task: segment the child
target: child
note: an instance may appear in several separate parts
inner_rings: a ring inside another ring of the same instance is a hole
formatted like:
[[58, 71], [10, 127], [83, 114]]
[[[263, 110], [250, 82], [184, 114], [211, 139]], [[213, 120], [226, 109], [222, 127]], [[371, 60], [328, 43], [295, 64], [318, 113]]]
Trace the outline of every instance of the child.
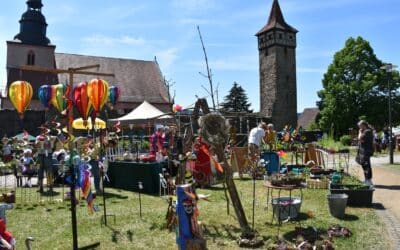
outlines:
[[25, 187], [30, 186], [28, 187], [32, 187], [31, 180], [31, 178], [34, 174], [35, 173], [33, 168], [34, 162], [33, 158], [32, 157], [32, 150], [30, 149], [26, 149], [23, 151], [23, 155], [20, 160], [20, 165], [22, 168], [22, 174], [26, 176], [28, 176], [28, 180], [26, 184], [25, 183]]

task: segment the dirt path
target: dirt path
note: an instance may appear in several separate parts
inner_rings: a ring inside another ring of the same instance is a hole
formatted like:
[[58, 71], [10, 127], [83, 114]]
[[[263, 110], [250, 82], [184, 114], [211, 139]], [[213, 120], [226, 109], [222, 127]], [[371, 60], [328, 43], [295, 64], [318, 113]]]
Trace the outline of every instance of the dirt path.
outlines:
[[[393, 240], [393, 245], [394, 249], [400, 249], [400, 170], [391, 169], [384, 166], [389, 163], [389, 156], [384, 157], [372, 157], [371, 160], [373, 176], [373, 180], [375, 191], [373, 195], [373, 202], [382, 204], [384, 209], [377, 209], [378, 216], [379, 214], [387, 226], [390, 235]], [[351, 160], [350, 165], [350, 173], [359, 176], [360, 180], [364, 180], [362, 169], [354, 160]], [[394, 160], [395, 164], [400, 162], [400, 155], [395, 155]]]

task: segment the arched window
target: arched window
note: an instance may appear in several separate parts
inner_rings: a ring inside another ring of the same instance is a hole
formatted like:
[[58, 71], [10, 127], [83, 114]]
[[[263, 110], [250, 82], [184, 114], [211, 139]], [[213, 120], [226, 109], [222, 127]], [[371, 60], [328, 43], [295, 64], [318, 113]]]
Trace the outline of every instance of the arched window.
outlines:
[[35, 65], [35, 55], [33, 51], [29, 51], [27, 57], [27, 65]]

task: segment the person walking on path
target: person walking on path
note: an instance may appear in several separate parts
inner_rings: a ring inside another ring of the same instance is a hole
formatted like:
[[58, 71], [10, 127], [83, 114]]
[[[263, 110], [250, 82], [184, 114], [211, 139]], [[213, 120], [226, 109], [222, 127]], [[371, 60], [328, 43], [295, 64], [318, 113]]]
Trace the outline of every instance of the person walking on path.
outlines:
[[358, 148], [356, 158], [356, 162], [361, 165], [362, 169], [363, 167], [365, 181], [363, 182], [366, 184], [371, 186], [373, 185], [372, 180], [372, 175], [371, 162], [370, 158], [373, 154], [374, 150], [373, 139], [373, 134], [371, 129], [369, 125], [366, 121], [362, 120], [358, 122], [359, 131], [358, 138]]

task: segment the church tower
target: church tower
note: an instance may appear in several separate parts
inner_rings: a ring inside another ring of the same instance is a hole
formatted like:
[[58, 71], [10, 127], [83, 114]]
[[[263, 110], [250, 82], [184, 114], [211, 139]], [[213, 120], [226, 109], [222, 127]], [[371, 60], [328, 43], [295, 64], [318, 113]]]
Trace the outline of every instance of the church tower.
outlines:
[[[37, 93], [39, 86], [46, 84], [58, 84], [58, 79], [56, 74], [41, 72], [28, 71], [19, 69], [20, 66], [33, 66], [47, 68], [55, 68], [55, 47], [46, 36], [47, 23], [41, 10], [42, 10], [43, 5], [41, 0], [29, 0], [25, 3], [27, 4], [27, 9], [20, 19], [20, 30], [13, 40], [7, 42], [7, 89], [12, 82], [19, 80], [24, 80], [32, 83], [33, 93], [30, 109], [43, 109], [39, 103]], [[13, 109], [13, 107], [8, 99], [2, 100], [2, 108], [9, 109]]]
[[297, 122], [297, 105], [296, 72], [296, 36], [297, 30], [286, 23], [279, 5], [278, 0], [273, 0], [272, 7], [267, 24], [256, 34], [258, 39], [259, 61], [260, 87], [260, 112], [262, 116], [270, 118], [275, 125], [276, 129], [280, 130], [286, 125], [290, 125], [296, 128]]

